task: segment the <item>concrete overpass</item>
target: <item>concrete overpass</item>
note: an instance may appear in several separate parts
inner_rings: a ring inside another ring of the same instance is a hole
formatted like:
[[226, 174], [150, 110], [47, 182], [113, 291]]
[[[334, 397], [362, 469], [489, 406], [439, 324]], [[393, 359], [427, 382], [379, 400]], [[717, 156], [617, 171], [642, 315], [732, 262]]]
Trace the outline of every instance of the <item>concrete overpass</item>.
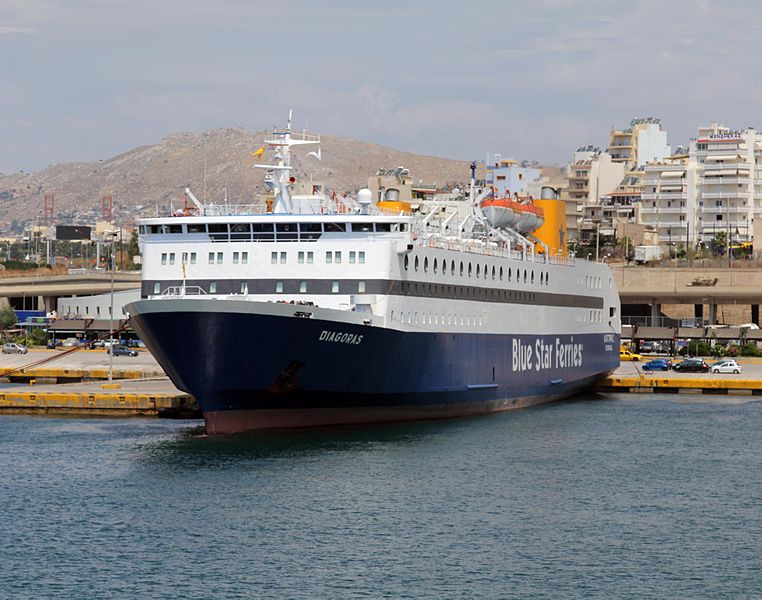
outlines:
[[[759, 306], [762, 302], [762, 270], [753, 268], [672, 268], [628, 267], [613, 265], [612, 269], [620, 294], [624, 316], [631, 305], [649, 305], [652, 321], [649, 325], [661, 324], [656, 321], [661, 315], [662, 305], [694, 305], [694, 317], [711, 325], [717, 323], [717, 305], [747, 305], [751, 307], [751, 321], [759, 325]], [[708, 313], [704, 314], [704, 305], [708, 306]]]
[[[0, 277], [0, 298], [6, 298], [14, 308], [51, 311], [56, 309], [56, 301], [58, 297], [100, 294], [111, 292], [111, 273], [107, 271], [88, 271], [58, 275], [49, 275], [38, 272], [31, 273], [27, 276]], [[116, 272], [114, 276], [114, 291], [139, 288], [141, 274], [138, 270], [137, 271]]]

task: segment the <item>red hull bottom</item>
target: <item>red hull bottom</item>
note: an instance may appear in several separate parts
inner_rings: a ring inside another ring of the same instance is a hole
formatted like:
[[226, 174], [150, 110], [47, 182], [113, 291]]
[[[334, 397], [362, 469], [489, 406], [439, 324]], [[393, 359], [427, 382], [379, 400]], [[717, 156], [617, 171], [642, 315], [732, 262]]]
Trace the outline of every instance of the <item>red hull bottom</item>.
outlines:
[[520, 398], [504, 401], [481, 403], [394, 407], [360, 407], [344, 408], [237, 410], [204, 413], [207, 434], [224, 434], [281, 429], [293, 429], [337, 425], [398, 422], [409, 421], [443, 419], [484, 415], [528, 407], [557, 400], [567, 395]]

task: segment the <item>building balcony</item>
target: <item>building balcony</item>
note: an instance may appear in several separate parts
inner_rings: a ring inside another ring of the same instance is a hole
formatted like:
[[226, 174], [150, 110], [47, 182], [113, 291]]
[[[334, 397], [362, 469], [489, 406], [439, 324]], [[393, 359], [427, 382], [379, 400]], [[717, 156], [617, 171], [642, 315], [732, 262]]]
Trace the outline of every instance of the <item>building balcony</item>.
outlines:
[[750, 181], [748, 177], [726, 177], [721, 176], [717, 177], [707, 177], [699, 178], [699, 183], [706, 185], [738, 184], [748, 185]]
[[750, 193], [747, 191], [702, 191], [701, 197], [705, 199], [712, 199], [716, 198], [723, 199], [725, 198], [730, 199], [745, 199], [750, 197]]
[[641, 200], [660, 200], [687, 199], [687, 192], [657, 192], [655, 193], [641, 193]]
[[686, 214], [686, 207], [661, 207], [663, 206], [649, 207], [641, 206], [641, 214], [657, 215], [662, 214]]
[[725, 206], [701, 206], [697, 209], [699, 213], [716, 214], [720, 214], [724, 215], [728, 214], [731, 216], [738, 214], [747, 214], [745, 206], [733, 206], [729, 207]]

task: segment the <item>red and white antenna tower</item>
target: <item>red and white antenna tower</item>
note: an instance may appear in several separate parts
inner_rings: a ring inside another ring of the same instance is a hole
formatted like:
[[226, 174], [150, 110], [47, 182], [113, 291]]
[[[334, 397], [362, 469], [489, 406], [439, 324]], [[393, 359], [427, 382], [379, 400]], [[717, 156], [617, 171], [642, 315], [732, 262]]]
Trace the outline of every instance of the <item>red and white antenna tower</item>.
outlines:
[[102, 196], [101, 212], [101, 220], [109, 223], [113, 223], [113, 199], [112, 195], [108, 194]]
[[53, 193], [49, 192], [44, 194], [43, 223], [44, 226], [51, 226], [55, 225], [55, 198]]

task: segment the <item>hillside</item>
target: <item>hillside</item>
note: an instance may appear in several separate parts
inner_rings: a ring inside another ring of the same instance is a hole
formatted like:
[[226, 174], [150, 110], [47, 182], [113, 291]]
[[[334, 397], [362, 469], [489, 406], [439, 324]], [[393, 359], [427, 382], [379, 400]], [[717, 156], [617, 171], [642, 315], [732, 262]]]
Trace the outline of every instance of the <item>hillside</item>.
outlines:
[[[212, 202], [222, 202], [226, 189], [230, 203], [247, 204], [255, 202], [262, 188], [263, 170], [252, 168], [256, 161], [249, 155], [261, 145], [265, 132], [251, 132], [244, 129], [218, 129], [201, 133], [180, 133], [167, 136], [156, 144], [139, 147], [109, 159], [90, 163], [67, 163], [54, 165], [37, 172], [0, 175], [0, 233], [21, 233], [25, 224], [36, 224], [42, 217], [45, 192], [55, 193], [57, 223], [90, 224], [100, 219], [101, 195], [113, 195], [115, 221], [129, 226], [139, 216], [150, 216], [167, 209], [171, 202], [178, 206], [182, 205], [183, 189], [188, 185], [200, 199], [204, 194], [204, 163], [206, 158], [206, 200]], [[367, 185], [367, 178], [379, 169], [405, 166], [416, 179], [440, 186], [468, 181], [469, 172], [468, 162], [414, 154], [337, 136], [322, 136], [322, 162], [304, 155], [312, 148], [294, 150], [295, 173], [298, 178], [325, 182], [328, 190], [351, 191]]]

